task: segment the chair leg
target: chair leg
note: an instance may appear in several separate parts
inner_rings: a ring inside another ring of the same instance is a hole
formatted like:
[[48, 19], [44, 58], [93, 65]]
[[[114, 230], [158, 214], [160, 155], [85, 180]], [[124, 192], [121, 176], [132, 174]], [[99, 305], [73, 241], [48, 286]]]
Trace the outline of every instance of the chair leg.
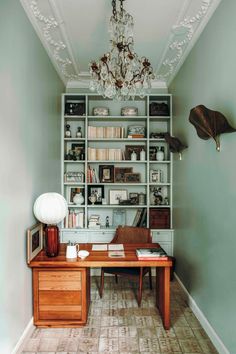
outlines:
[[118, 283], [118, 276], [119, 275], [115, 274], [115, 279], [117, 285]]
[[152, 289], [152, 276], [151, 269], [150, 267], [149, 274], [149, 284], [151, 291]]
[[104, 286], [104, 271], [105, 270], [101, 269], [101, 274], [100, 283], [100, 287], [99, 292], [100, 298], [102, 298]]
[[139, 308], [141, 305], [142, 297], [142, 293], [143, 277], [143, 268], [140, 268], [139, 284], [138, 299], [138, 304]]

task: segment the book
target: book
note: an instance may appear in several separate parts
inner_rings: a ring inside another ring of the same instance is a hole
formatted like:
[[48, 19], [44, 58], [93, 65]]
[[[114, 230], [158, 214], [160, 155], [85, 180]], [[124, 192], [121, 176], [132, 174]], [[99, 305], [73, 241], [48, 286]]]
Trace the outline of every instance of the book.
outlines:
[[160, 247], [156, 247], [154, 248], [140, 248], [136, 249], [136, 254], [138, 258], [138, 259], [143, 260], [168, 260], [168, 256], [164, 250]]
[[137, 226], [140, 219], [141, 213], [142, 213], [142, 209], [138, 209], [136, 212], [133, 222], [132, 226]]

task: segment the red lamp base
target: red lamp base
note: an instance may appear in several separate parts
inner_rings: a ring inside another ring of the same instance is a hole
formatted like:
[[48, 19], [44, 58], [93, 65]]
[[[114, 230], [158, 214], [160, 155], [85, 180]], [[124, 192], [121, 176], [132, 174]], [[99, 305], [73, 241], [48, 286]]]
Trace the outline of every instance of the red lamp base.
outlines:
[[59, 239], [59, 230], [57, 226], [55, 225], [47, 225], [45, 231], [45, 251], [47, 256], [50, 257], [56, 257], [59, 253], [60, 242]]

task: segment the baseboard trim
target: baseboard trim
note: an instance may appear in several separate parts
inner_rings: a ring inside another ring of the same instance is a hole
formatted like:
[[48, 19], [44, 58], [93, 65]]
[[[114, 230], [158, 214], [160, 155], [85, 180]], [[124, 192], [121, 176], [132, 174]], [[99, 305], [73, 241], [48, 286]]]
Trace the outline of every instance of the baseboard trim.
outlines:
[[208, 321], [207, 319], [194, 300], [188, 292], [184, 285], [176, 273], [174, 273], [174, 275], [179, 284], [185, 293], [189, 306], [199, 321], [219, 353], [220, 354], [230, 354], [230, 353], [222, 341]]
[[22, 352], [25, 342], [29, 339], [33, 332], [36, 327], [33, 324], [33, 317], [32, 317], [24, 330], [21, 336], [16, 345], [11, 354], [20, 354]]

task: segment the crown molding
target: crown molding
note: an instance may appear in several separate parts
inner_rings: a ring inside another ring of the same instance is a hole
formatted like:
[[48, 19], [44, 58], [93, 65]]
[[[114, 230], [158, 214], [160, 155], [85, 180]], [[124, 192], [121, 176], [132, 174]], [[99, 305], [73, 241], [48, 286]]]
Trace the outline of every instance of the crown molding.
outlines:
[[41, 4], [40, 0], [20, 0], [21, 3], [31, 23], [43, 45], [49, 57], [62, 81], [63, 81], [66, 86], [69, 80], [78, 79], [78, 69], [65, 31], [63, 22], [58, 11], [54, 0], [47, 0], [43, 2], [44, 10], [41, 9]]
[[[201, 34], [207, 23], [222, 0], [187, 0], [182, 9], [181, 14], [177, 22], [177, 24], [172, 27], [172, 33], [171, 33], [165, 50], [157, 70], [157, 78], [166, 81], [168, 87], [174, 78]], [[193, 16], [191, 10], [194, 3], [195, 7], [197, 2], [199, 3], [198, 10]]]
[[[65, 27], [64, 23], [57, 4], [56, 0], [20, 0], [22, 5], [45, 49], [58, 74], [66, 87], [81, 88], [88, 88], [90, 77], [89, 72], [83, 72], [79, 71], [78, 62], [79, 58], [75, 59]], [[158, 67], [156, 71], [156, 80], [153, 81], [153, 88], [164, 88], [168, 87], [196, 42], [210, 18], [221, 1], [222, 0], [185, 0], [184, 4], [180, 11], [175, 25], [174, 25], [167, 41], [167, 45], [164, 51]]]

